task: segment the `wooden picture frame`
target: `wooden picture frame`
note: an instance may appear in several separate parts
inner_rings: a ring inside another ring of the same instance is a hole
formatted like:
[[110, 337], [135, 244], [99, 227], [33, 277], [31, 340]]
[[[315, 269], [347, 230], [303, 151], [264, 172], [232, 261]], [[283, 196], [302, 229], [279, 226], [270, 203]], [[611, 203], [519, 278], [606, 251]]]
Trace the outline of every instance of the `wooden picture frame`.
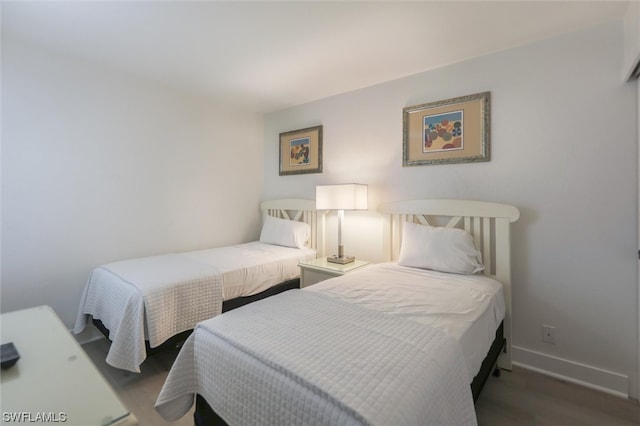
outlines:
[[303, 129], [280, 133], [279, 138], [279, 176], [298, 174], [322, 173], [322, 148], [323, 126], [320, 125]]
[[481, 93], [403, 108], [403, 166], [490, 161], [490, 91]]

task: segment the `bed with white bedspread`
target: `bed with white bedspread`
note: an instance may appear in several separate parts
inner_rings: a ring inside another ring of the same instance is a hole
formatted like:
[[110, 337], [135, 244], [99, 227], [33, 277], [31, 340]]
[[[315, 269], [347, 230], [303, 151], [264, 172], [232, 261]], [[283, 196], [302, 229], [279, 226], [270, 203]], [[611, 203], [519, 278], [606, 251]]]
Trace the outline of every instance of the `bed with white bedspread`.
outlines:
[[[389, 425], [416, 424], [453, 424], [462, 426], [476, 424], [472, 396], [468, 389], [465, 364], [457, 341], [436, 329], [408, 320], [361, 307], [321, 293], [304, 290], [291, 290], [198, 324], [193, 338], [187, 340], [174, 365], [156, 404], [156, 409], [167, 419], [176, 420], [190, 408], [195, 393], [202, 395], [228, 424], [238, 425], [371, 424]], [[255, 321], [268, 316], [269, 321]]]
[[314, 201], [289, 199], [265, 202], [260, 206], [265, 216], [260, 241], [183, 253], [175, 253], [121, 261], [100, 266], [92, 271], [83, 293], [74, 332], [79, 334], [91, 320], [99, 320], [112, 342], [106, 361], [114, 367], [136, 372], [140, 372], [140, 366], [146, 358], [148, 348], [156, 348], [174, 336], [192, 329], [199, 322], [220, 314], [224, 301], [234, 301], [272, 291], [274, 286], [299, 277], [298, 261], [316, 258], [318, 241], [322, 239], [322, 230], [317, 220]]
[[478, 371], [495, 337], [495, 332], [504, 318], [506, 312], [502, 284], [489, 276], [454, 274], [401, 266], [396, 263], [382, 263], [373, 265], [358, 272], [344, 275], [340, 280], [327, 280], [306, 288], [304, 290], [326, 294], [363, 307], [433, 327], [458, 341], [464, 357], [467, 383], [471, 383]]
[[[195, 424], [209, 424], [214, 420], [223, 424], [443, 424], [476, 425], [471, 388], [485, 365], [494, 366], [503, 347], [506, 355], [510, 352], [510, 340], [496, 332], [509, 329], [510, 311], [509, 224], [519, 218], [517, 209], [506, 205], [456, 200], [419, 200], [385, 205], [378, 210], [386, 216], [384, 250], [394, 262], [375, 265], [298, 290], [292, 290], [200, 323], [181, 351], [156, 402], [156, 410], [166, 419], [175, 419], [187, 412], [197, 398]], [[450, 217], [442, 228], [457, 236], [452, 240], [431, 235], [428, 241], [419, 239], [419, 256], [407, 256], [407, 248], [417, 243], [412, 235], [415, 223], [425, 227], [414, 232], [434, 231], [432, 215]], [[469, 272], [456, 271], [456, 261], [467, 256], [457, 240], [462, 235], [480, 254]], [[446, 254], [434, 268], [445, 269], [452, 265], [455, 272], [430, 269], [423, 265], [406, 266], [426, 253], [430, 261], [440, 253]]]

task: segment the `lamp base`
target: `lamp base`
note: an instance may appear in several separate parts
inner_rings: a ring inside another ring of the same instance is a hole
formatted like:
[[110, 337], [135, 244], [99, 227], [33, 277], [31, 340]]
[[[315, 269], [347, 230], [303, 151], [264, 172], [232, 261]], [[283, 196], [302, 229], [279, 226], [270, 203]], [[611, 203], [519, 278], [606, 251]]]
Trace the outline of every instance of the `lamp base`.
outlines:
[[353, 256], [339, 256], [335, 255], [333, 256], [327, 257], [327, 262], [341, 264], [346, 264], [351, 263], [355, 261], [355, 257]]

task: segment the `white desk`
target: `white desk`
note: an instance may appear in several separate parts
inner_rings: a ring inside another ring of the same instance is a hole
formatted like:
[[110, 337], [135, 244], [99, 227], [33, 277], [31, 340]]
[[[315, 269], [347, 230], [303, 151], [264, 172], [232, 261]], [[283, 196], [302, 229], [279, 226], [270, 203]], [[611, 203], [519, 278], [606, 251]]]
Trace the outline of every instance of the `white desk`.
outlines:
[[109, 385], [52, 309], [47, 306], [0, 314], [1, 343], [13, 342], [21, 358], [13, 367], [0, 371], [0, 405], [2, 413], [2, 423], [60, 424], [89, 426], [98, 425], [137, 425], [137, 418], [125, 408]]

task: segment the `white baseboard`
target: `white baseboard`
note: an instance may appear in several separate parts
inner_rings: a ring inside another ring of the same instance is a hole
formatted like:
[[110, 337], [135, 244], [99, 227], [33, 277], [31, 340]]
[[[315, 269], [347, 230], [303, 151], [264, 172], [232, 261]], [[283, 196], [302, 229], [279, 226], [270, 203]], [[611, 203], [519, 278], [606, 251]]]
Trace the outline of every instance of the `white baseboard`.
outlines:
[[513, 364], [520, 367], [534, 371], [569, 382], [577, 384], [611, 394], [623, 398], [629, 398], [629, 377], [621, 374], [542, 353], [520, 347], [514, 346], [512, 348]]

